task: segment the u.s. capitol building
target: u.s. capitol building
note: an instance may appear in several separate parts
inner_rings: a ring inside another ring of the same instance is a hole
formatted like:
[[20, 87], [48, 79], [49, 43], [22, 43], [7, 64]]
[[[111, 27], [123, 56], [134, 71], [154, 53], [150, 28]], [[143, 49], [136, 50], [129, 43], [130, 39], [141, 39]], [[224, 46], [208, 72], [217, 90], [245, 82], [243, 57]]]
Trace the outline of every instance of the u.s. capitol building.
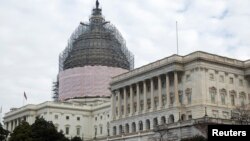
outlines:
[[232, 111], [236, 106], [245, 105], [250, 103], [250, 61], [244, 61], [199, 51], [191, 53], [185, 56], [175, 55], [170, 56], [138, 68], [134, 69], [134, 59], [133, 55], [127, 48], [124, 40], [119, 32], [110, 22], [106, 21], [102, 15], [102, 11], [99, 7], [99, 2], [97, 1], [96, 6], [93, 10], [88, 23], [81, 23], [71, 36], [68, 45], [59, 57], [59, 70], [58, 79], [54, 87], [54, 101], [49, 101], [35, 105], [31, 104], [18, 108], [11, 109], [4, 117], [4, 125], [7, 130], [12, 131], [24, 120], [32, 124], [38, 116], [53, 122], [58, 131], [62, 130], [65, 135], [70, 138], [76, 136], [78, 136], [85, 140], [128, 140], [132, 141], [143, 140], [156, 140], [160, 138], [167, 140], [178, 140], [196, 135], [206, 136], [206, 125], [210, 123], [233, 124], [236, 122], [231, 119]]

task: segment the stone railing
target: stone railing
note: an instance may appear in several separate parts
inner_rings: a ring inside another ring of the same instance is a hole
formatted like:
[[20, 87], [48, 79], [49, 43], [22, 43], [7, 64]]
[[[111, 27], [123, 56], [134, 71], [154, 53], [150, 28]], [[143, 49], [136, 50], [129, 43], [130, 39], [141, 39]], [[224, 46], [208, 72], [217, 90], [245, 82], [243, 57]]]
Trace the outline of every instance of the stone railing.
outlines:
[[220, 63], [237, 67], [245, 67], [247, 64], [249, 67], [250, 63], [250, 60], [243, 62], [245, 61], [242, 61], [230, 58], [217, 55], [199, 51], [195, 52], [194, 52], [185, 56], [173, 55], [151, 63], [147, 65], [143, 66], [117, 76], [113, 77], [112, 83], [110, 84], [115, 83], [118, 81], [126, 79], [142, 73], [145, 72], [161, 67], [168, 64], [175, 63], [173, 62], [186, 63], [197, 59], [201, 59], [210, 61], [218, 63]]
[[152, 131], [156, 132], [162, 130], [166, 130], [168, 129], [181, 127], [185, 126], [189, 126], [203, 124], [208, 124], [206, 125], [211, 124], [235, 124], [237, 125], [242, 124], [240, 122], [235, 120], [229, 119], [216, 118], [210, 117], [203, 117], [201, 118], [188, 120], [184, 121], [180, 121], [173, 123], [167, 123], [162, 125], [154, 126], [154, 130]]
[[181, 56], [176, 55], [172, 55], [172, 56], [165, 58], [162, 59], [149, 64], [141, 67], [139, 68], [137, 68], [126, 73], [124, 73], [120, 75], [113, 77], [113, 79], [111, 83], [114, 83], [122, 79], [123, 79], [134, 76], [141, 73], [152, 70], [153, 69], [155, 69], [168, 64], [175, 62], [181, 62], [183, 61], [183, 57]]

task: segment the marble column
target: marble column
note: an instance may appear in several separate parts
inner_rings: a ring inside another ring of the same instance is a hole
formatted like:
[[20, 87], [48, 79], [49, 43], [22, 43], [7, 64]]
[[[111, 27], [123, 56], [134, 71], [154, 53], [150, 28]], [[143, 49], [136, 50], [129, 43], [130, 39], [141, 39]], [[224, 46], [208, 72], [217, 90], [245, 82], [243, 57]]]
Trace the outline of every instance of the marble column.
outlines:
[[178, 106], [179, 106], [179, 100], [178, 87], [178, 76], [176, 70], [174, 73], [174, 89], [175, 101], [175, 105]]
[[111, 111], [112, 109], [111, 114], [112, 112], [111, 116], [112, 114], [112, 119], [115, 119], [115, 109], [116, 105], [115, 107], [115, 101], [114, 103], [115, 97], [114, 92], [112, 92], [111, 97]]
[[160, 110], [162, 107], [162, 84], [161, 77], [159, 74], [158, 79], [158, 94], [159, 102], [159, 106], [158, 106]]
[[134, 96], [133, 93], [133, 88], [131, 84], [130, 86], [130, 113], [132, 116], [134, 111], [134, 107], [133, 96]]
[[145, 113], [147, 110], [147, 91], [146, 80], [144, 80], [143, 83], [143, 95], [144, 105], [143, 103], [144, 108], [143, 109]]
[[124, 104], [123, 108], [124, 106], [124, 115], [126, 118], [127, 112], [127, 94], [126, 87], [123, 88], [123, 94], [124, 100], [123, 104], [124, 102], [123, 106]]
[[166, 97], [167, 103], [166, 101], [166, 106], [169, 107], [170, 103], [170, 97], [169, 84], [169, 75], [167, 72], [166, 77]]
[[121, 116], [121, 101], [120, 90], [117, 90], [118, 100], [118, 104], [117, 102], [118, 106], [117, 105], [118, 108], [118, 118], [122, 117]]
[[151, 94], [150, 92], [151, 102], [151, 110], [154, 110], [154, 89], [153, 78], [151, 78], [150, 81], [150, 88]]
[[136, 83], [136, 94], [137, 100], [136, 98], [137, 103], [136, 101], [137, 105], [136, 103], [137, 107], [135, 108], [137, 108], [136, 112], [137, 110], [137, 113], [139, 113], [140, 107], [140, 92], [139, 87], [139, 83], [140, 82]]

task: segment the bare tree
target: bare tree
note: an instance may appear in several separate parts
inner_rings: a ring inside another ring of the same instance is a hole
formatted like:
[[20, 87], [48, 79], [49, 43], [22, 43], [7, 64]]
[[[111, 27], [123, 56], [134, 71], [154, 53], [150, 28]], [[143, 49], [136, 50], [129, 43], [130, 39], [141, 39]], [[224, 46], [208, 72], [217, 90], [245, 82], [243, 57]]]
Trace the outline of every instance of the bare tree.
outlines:
[[250, 122], [250, 104], [244, 104], [240, 106], [236, 106], [236, 108], [231, 111], [231, 117], [232, 119], [240, 122], [240, 124], [249, 124]]

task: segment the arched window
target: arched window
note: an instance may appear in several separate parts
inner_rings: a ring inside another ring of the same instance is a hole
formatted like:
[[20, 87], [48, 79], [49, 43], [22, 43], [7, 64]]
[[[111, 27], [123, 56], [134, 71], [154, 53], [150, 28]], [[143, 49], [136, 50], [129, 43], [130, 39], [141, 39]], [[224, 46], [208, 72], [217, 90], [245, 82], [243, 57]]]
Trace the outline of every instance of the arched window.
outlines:
[[165, 116], [162, 116], [161, 119], [161, 124], [166, 124], [166, 120]]
[[122, 125], [119, 125], [119, 134], [121, 135], [123, 133], [123, 129]]
[[209, 90], [209, 91], [211, 98], [211, 103], [215, 104], [216, 102], [216, 92], [217, 94], [216, 89], [215, 87], [211, 87]]
[[142, 131], [143, 129], [143, 122], [141, 121], [139, 121], [139, 131]]
[[235, 106], [235, 103], [236, 93], [233, 89], [231, 92], [230, 90], [230, 94], [231, 104], [233, 106]]
[[65, 128], [65, 134], [68, 135], [70, 134], [70, 125], [66, 125]]
[[132, 133], [136, 132], [136, 125], [134, 121], [132, 124]]
[[245, 106], [245, 102], [246, 96], [245, 92], [241, 92], [239, 95], [240, 102], [241, 106]]
[[185, 121], [186, 120], [186, 116], [187, 115], [183, 114], [181, 116], [181, 121]]
[[221, 101], [222, 105], [225, 105], [226, 103], [226, 96], [227, 94], [225, 89], [221, 89], [220, 92], [221, 97]]
[[154, 127], [158, 125], [158, 121], [157, 117], [153, 119], [153, 125]]
[[174, 116], [172, 115], [170, 115], [168, 119], [168, 123], [174, 123]]
[[150, 120], [148, 118], [146, 121], [146, 130], [149, 130], [150, 128]]
[[103, 128], [101, 124], [100, 126], [100, 134], [102, 134], [103, 130]]
[[128, 122], [125, 126], [125, 133], [129, 133], [129, 125]]
[[115, 125], [113, 128], [113, 135], [116, 135], [117, 134], [116, 127]]

